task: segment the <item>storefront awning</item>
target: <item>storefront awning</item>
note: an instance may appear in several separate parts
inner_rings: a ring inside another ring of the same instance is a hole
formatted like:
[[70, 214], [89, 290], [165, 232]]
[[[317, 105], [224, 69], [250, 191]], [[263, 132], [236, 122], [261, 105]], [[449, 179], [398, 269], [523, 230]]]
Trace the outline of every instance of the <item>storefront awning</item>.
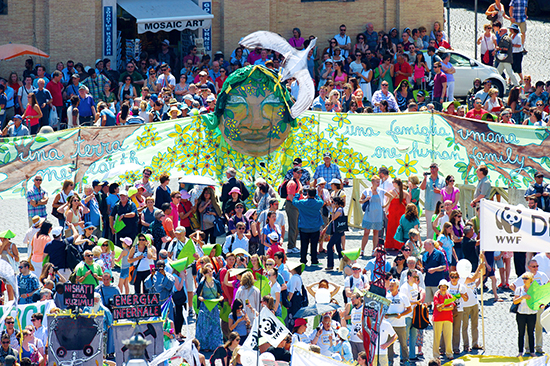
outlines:
[[203, 10], [191, 0], [164, 0], [160, 1], [142, 0], [118, 0], [118, 4], [125, 10], [137, 19], [138, 33], [165, 31], [169, 32], [173, 30], [196, 29], [211, 27], [213, 15]]

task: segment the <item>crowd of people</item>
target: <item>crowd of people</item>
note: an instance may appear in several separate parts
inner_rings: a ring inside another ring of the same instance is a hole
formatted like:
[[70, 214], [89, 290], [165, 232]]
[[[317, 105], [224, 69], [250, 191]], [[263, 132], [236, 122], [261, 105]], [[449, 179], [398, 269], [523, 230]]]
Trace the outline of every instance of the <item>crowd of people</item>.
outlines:
[[[492, 198], [487, 166], [481, 165], [476, 170], [478, 183], [471, 206], [476, 208], [476, 216], [465, 222], [460, 205], [460, 191], [451, 175], [444, 178], [435, 162], [421, 179], [411, 175], [406, 184], [399, 178], [392, 179], [384, 166], [371, 179], [372, 185], [361, 193], [363, 240], [355, 255], [346, 246], [347, 221], [345, 184], [329, 153], [325, 153], [322, 163], [312, 173], [303, 168], [301, 158], [295, 158], [280, 187], [272, 187], [260, 177], [251, 188], [239, 180], [235, 169], [229, 168], [221, 188], [203, 185], [179, 183], [178, 189], [170, 189], [170, 176], [163, 173], [155, 183], [150, 178], [153, 172], [148, 168], [134, 185], [126, 186], [97, 180], [83, 187], [83, 195], [74, 190], [74, 182], [67, 180], [53, 198], [41, 187], [42, 177], [38, 174], [27, 194], [29, 228], [21, 244], [27, 246], [28, 259], [22, 259], [9, 229], [1, 233], [2, 258], [16, 268], [20, 305], [52, 299], [57, 309], [66, 309], [63, 299], [63, 283], [69, 282], [95, 285], [97, 305], [88, 311], [112, 309], [114, 295], [133, 293], [157, 293], [170, 310], [165, 322], [166, 348], [185, 338], [186, 317], [196, 320], [194, 342], [204, 352], [212, 352], [211, 365], [218, 357], [226, 365], [240, 365], [239, 352], [262, 308], [266, 307], [282, 320], [292, 334], [277, 347], [260, 346], [261, 352], [273, 353], [278, 360], [290, 361], [289, 347], [296, 342], [309, 343], [313, 351], [337, 359], [366, 365], [361, 329], [362, 295], [375, 279], [375, 257], [363, 266], [359, 261], [380, 251], [395, 254], [394, 260], [385, 262], [385, 286], [391, 305], [381, 326], [381, 346], [376, 353], [382, 364], [394, 364], [398, 341], [400, 364], [416, 362], [423, 358], [424, 334], [427, 330], [413, 327], [413, 313], [430, 308], [433, 327], [433, 359], [449, 358], [481, 348], [478, 329], [479, 307], [478, 289], [488, 281], [494, 301], [501, 301], [499, 293], [514, 291], [517, 305], [518, 345], [520, 354], [542, 352], [541, 311], [533, 311], [525, 303], [530, 282], [547, 283], [550, 272], [550, 257], [543, 253], [484, 252], [479, 261], [479, 201]], [[13, 350], [24, 349], [15, 356], [47, 361], [47, 342], [38, 336], [43, 314], [34, 314], [35, 323], [22, 338], [7, 318], [5, 333], [11, 336], [8, 350], [0, 354], [0, 361]], [[308, 331], [308, 319], [294, 316], [308, 301], [308, 294], [318, 303], [336, 303], [339, 309], [320, 315], [320, 327]], [[524, 197], [532, 209], [550, 210], [550, 191], [540, 172]], [[326, 274], [343, 273], [344, 287], [327, 281], [305, 284], [300, 276], [306, 267], [320, 271], [322, 257], [326, 258]], [[186, 268], [172, 268], [190, 239], [194, 249]], [[469, 260], [474, 271], [461, 279], [456, 264], [463, 259]], [[112, 358], [115, 351], [111, 333], [107, 331], [106, 357]], [[427, 224], [427, 238], [422, 242], [419, 229], [422, 210]], [[518, 280], [509, 284], [512, 257]], [[46, 208], [51, 198], [55, 222], [50, 222]], [[14, 300], [14, 290], [7, 284], [5, 300]], [[367, 243], [372, 239], [373, 253], [366, 253]], [[220, 301], [220, 306], [207, 307], [208, 301]], [[420, 191], [424, 193], [424, 206], [420, 206]], [[270, 290], [264, 294], [261, 280]], [[228, 309], [228, 317], [222, 316], [222, 309]], [[497, 287], [497, 267], [501, 283]], [[336, 298], [341, 292], [343, 304]]]
[[[477, 42], [481, 46], [482, 62], [506, 72], [510, 91], [504, 100], [498, 89], [484, 86], [490, 81], [475, 80], [467, 99], [462, 105], [454, 96], [455, 70], [449, 52], [452, 48], [440, 23], [435, 21], [431, 30], [423, 27], [376, 32], [372, 23], [367, 23], [365, 32], [349, 37], [345, 23], [339, 27], [339, 33], [330, 39], [327, 46], [319, 45], [311, 50], [307, 60], [307, 67], [318, 91], [311, 109], [330, 112], [369, 113], [436, 111], [494, 122], [540, 126], [548, 122], [548, 92], [550, 82], [538, 81], [532, 86], [530, 77], [522, 71], [526, 28], [526, 6], [523, 0], [514, 0], [507, 14], [500, 0], [496, 0], [485, 12], [490, 23], [484, 25], [484, 32]], [[0, 121], [3, 136], [22, 136], [36, 133], [44, 126], [46, 130], [95, 125], [106, 126], [147, 123], [179, 118], [213, 111], [219, 92], [228, 76], [237, 69], [250, 65], [261, 65], [277, 73], [284, 61], [284, 56], [274, 51], [258, 48], [252, 50], [236, 47], [228, 58], [220, 51], [212, 58], [208, 55], [199, 56], [195, 45], [190, 46], [180, 64], [168, 40], [163, 40], [159, 55], [143, 53], [138, 59], [127, 60], [122, 70], [113, 69], [109, 59], [97, 59], [94, 66], [85, 66], [72, 60], [57, 63], [55, 70], [48, 73], [43, 65], [34, 65], [32, 58], [27, 60], [21, 77], [12, 71], [7, 80], [0, 77]], [[299, 28], [295, 28], [288, 43], [300, 50], [306, 48], [315, 36], [304, 39]], [[296, 99], [299, 88], [296, 79], [286, 83], [290, 92]], [[505, 20], [512, 24], [507, 28], [503, 26]]]

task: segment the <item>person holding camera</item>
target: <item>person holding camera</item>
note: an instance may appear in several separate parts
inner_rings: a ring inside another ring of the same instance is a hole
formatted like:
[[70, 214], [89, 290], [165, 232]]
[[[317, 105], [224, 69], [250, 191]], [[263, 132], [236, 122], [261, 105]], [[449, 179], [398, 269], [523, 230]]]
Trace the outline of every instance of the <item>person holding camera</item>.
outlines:
[[[426, 222], [430, 223], [436, 207], [437, 202], [441, 200], [441, 191], [445, 186], [445, 182], [443, 178], [438, 175], [439, 171], [438, 164], [434, 162], [430, 166], [430, 172], [425, 172], [423, 180], [420, 186], [420, 189], [425, 191], [424, 213], [425, 213]], [[427, 238], [433, 238], [434, 231], [431, 225], [427, 225]]]

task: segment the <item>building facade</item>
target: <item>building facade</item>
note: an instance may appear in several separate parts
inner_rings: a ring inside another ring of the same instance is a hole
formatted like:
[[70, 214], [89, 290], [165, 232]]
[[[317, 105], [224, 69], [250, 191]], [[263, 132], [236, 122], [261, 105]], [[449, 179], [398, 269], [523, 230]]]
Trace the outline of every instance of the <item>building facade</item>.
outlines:
[[[353, 44], [357, 34], [365, 31], [365, 24], [372, 21], [375, 31], [387, 31], [394, 27], [402, 31], [405, 27], [416, 28], [423, 25], [430, 30], [436, 20], [443, 24], [444, 10], [442, 0], [429, 0], [422, 2], [415, 0], [365, 0], [343, 1], [278, 0], [94, 0], [84, 3], [65, 0], [9, 0], [7, 14], [0, 14], [4, 25], [0, 37], [0, 44], [21, 43], [33, 45], [51, 55], [49, 59], [34, 58], [35, 63], [45, 64], [48, 72], [54, 70], [57, 62], [71, 60], [93, 67], [95, 59], [109, 57], [116, 66], [117, 57], [121, 58], [120, 49], [126, 47], [127, 40], [140, 40], [142, 50], [150, 53], [159, 51], [161, 40], [168, 39], [177, 55], [186, 54], [189, 44], [197, 44], [200, 52], [212, 54], [221, 50], [228, 58], [242, 37], [256, 30], [270, 30], [290, 39], [294, 27], [300, 28], [304, 38], [313, 35], [318, 37], [318, 45], [321, 49], [327, 46], [327, 40], [337, 34], [340, 25], [345, 24]], [[22, 72], [25, 57], [0, 62], [0, 76], [7, 77], [11, 71]]]

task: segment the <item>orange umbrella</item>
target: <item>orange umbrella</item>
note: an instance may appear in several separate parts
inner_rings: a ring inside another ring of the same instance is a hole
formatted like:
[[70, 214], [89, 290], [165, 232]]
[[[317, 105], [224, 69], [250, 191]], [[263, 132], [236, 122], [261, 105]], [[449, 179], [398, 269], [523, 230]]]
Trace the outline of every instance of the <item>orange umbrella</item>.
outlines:
[[0, 46], [0, 60], [9, 60], [21, 56], [37, 56], [45, 58], [49, 58], [49, 55], [35, 47], [29, 45], [21, 44], [13, 44], [11, 43]]

